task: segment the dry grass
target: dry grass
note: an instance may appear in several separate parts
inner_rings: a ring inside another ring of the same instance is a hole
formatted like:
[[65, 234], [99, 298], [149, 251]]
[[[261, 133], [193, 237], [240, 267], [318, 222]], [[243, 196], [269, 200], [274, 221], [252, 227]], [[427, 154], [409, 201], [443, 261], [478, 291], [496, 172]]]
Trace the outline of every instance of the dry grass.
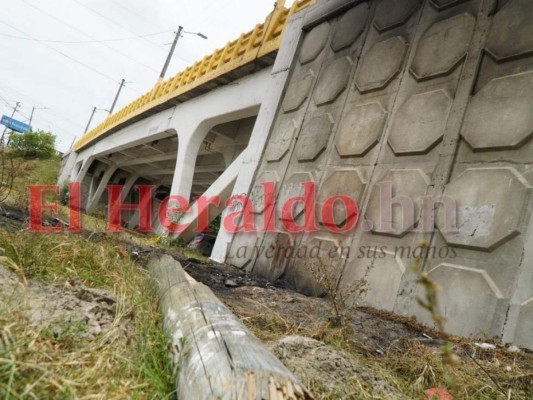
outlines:
[[[58, 331], [45, 326], [37, 327], [32, 325], [20, 306], [0, 302], [0, 399], [161, 399], [174, 398], [172, 374], [166, 347], [167, 340], [162, 333], [160, 315], [157, 308], [157, 298], [147, 273], [134, 263], [122, 248], [116, 236], [91, 235], [49, 234], [32, 234], [22, 230], [12, 234], [0, 228], [0, 245], [4, 248], [11, 267], [22, 280], [31, 280], [60, 285], [74, 281], [87, 287], [111, 290], [118, 300], [115, 320], [110, 329], [90, 340], [85, 337], [86, 324], [82, 321], [58, 321], [63, 327]], [[35, 161], [24, 161], [15, 181], [14, 189], [7, 203], [25, 209], [28, 203], [26, 185], [34, 184], [45, 185], [56, 184], [59, 160]], [[125, 319], [132, 320], [134, 331], [120, 335], [119, 331]], [[100, 219], [88, 217], [90, 227], [102, 227]]]
[[[142, 398], [154, 399], [171, 398], [173, 389], [170, 368], [166, 351], [166, 339], [161, 332], [157, 301], [147, 273], [134, 264], [113, 239], [109, 238], [98, 243], [92, 242], [80, 236], [66, 235], [39, 235], [23, 233], [10, 234], [0, 230], [0, 243], [6, 250], [6, 254], [19, 268], [26, 278], [54, 284], [63, 284], [67, 281], [76, 280], [88, 287], [107, 288], [115, 292], [118, 300], [118, 311], [112, 329], [93, 340], [85, 340], [82, 334], [86, 328], [84, 323], [67, 321], [59, 334], [52, 332], [48, 329], [32, 327], [24, 314], [13, 308], [2, 307], [0, 314], [1, 337], [0, 344], [0, 397], [8, 399], [37, 398], [104, 398], [109, 399]], [[130, 336], [114, 339], [123, 319], [133, 316], [135, 329]]]
[[[296, 335], [304, 336], [319, 340], [337, 349], [349, 352], [355, 360], [369, 375], [364, 377], [356, 376], [346, 382], [344, 387], [333, 391], [315, 382], [309, 382], [309, 389], [315, 394], [317, 399], [332, 400], [341, 398], [360, 399], [374, 399], [369, 388], [372, 382], [367, 379], [373, 375], [383, 379], [409, 399], [423, 399], [425, 390], [435, 387], [444, 387], [458, 399], [495, 400], [507, 400], [510, 389], [512, 400], [533, 400], [533, 356], [524, 352], [512, 353], [504, 348], [488, 351], [475, 348], [470, 341], [450, 336], [446, 338], [452, 345], [452, 351], [460, 357], [458, 364], [450, 365], [442, 355], [443, 346], [429, 346], [417, 339], [407, 338], [398, 339], [382, 354], [373, 353], [359, 345], [359, 336], [353, 333], [349, 341], [345, 340], [345, 330], [341, 327], [333, 327], [326, 323], [316, 321], [310, 314], [308, 324], [298, 324], [271, 308], [265, 306], [263, 312], [241, 315], [244, 322], [253, 333], [264, 341], [275, 341], [287, 336]], [[421, 325], [412, 320], [390, 314], [391, 322], [407, 324], [417, 330], [422, 329]], [[506, 393], [505, 397], [487, 374], [491, 376]], [[424, 327], [423, 331], [435, 335], [439, 333]], [[374, 317], [388, 319], [387, 312]], [[474, 355], [475, 362], [470, 356]]]

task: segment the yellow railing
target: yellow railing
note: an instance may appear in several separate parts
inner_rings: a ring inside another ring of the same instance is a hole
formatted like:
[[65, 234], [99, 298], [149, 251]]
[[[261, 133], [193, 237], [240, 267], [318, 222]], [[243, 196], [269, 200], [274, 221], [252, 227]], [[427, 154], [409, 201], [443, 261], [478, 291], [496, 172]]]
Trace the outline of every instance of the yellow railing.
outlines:
[[317, 0], [298, 0], [294, 2], [290, 9], [284, 7], [284, 0], [278, 0], [276, 8], [266, 19], [264, 23], [257, 25], [252, 31], [242, 34], [237, 40], [230, 42], [223, 48], [204, 58], [168, 80], [158, 83], [152, 90], [109, 117], [75, 143], [75, 149], [79, 150], [117, 126], [153, 108], [181, 95], [210, 81], [279, 49], [283, 33], [287, 22], [293, 14], [314, 3]]

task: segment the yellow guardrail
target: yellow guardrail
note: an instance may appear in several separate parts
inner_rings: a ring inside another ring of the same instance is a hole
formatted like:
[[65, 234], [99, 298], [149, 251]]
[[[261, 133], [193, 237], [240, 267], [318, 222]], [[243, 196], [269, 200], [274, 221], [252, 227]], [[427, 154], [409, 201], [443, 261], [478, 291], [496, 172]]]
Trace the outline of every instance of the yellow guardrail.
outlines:
[[279, 49], [286, 24], [293, 14], [314, 3], [317, 0], [296, 0], [290, 8], [283, 7], [285, 0], [278, 0], [275, 10], [268, 15], [264, 23], [258, 25], [251, 31], [243, 34], [236, 40], [228, 43], [224, 48], [217, 50], [212, 54], [205, 57], [168, 80], [158, 83], [153, 89], [108, 118], [76, 142], [74, 148], [78, 151], [110, 130], [147, 111], [193, 89]]

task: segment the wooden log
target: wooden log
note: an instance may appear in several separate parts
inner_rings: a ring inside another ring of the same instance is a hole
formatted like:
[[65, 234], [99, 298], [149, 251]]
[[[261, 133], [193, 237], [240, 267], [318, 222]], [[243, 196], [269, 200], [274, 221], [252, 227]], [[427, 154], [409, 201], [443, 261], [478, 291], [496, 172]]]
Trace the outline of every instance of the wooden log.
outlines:
[[297, 400], [312, 399], [312, 397], [293, 375], [278, 359], [267, 350], [260, 340], [256, 338], [226, 306], [219, 301], [209, 288], [191, 278], [171, 256], [153, 256], [149, 263], [149, 270], [156, 284], [164, 317], [164, 328], [169, 335], [172, 345], [173, 364], [177, 372], [176, 383], [178, 399], [183, 400], [221, 399], [242, 400]]

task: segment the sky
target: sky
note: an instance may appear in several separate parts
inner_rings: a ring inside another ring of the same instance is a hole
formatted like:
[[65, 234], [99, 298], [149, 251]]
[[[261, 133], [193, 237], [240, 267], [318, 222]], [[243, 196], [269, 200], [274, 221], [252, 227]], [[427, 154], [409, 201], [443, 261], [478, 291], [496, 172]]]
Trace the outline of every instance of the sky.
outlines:
[[[103, 110], [97, 111], [91, 125], [93, 128], [109, 114], [104, 110], [110, 108], [122, 78], [127, 82], [115, 109], [117, 111], [152, 88], [158, 79], [178, 26], [182, 25], [186, 31], [204, 33], [208, 40], [187, 33], [180, 39], [166, 76], [170, 77], [253, 28], [256, 24], [262, 22], [275, 5], [273, 0], [46, 0], [0, 0], [0, 113], [10, 116], [17, 101], [22, 103], [14, 118], [28, 123], [33, 107], [36, 107], [31, 127], [52, 132], [57, 136], [57, 149], [65, 152], [75, 139], [82, 136], [94, 106]], [[294, 1], [287, 0], [287, 7]]]

